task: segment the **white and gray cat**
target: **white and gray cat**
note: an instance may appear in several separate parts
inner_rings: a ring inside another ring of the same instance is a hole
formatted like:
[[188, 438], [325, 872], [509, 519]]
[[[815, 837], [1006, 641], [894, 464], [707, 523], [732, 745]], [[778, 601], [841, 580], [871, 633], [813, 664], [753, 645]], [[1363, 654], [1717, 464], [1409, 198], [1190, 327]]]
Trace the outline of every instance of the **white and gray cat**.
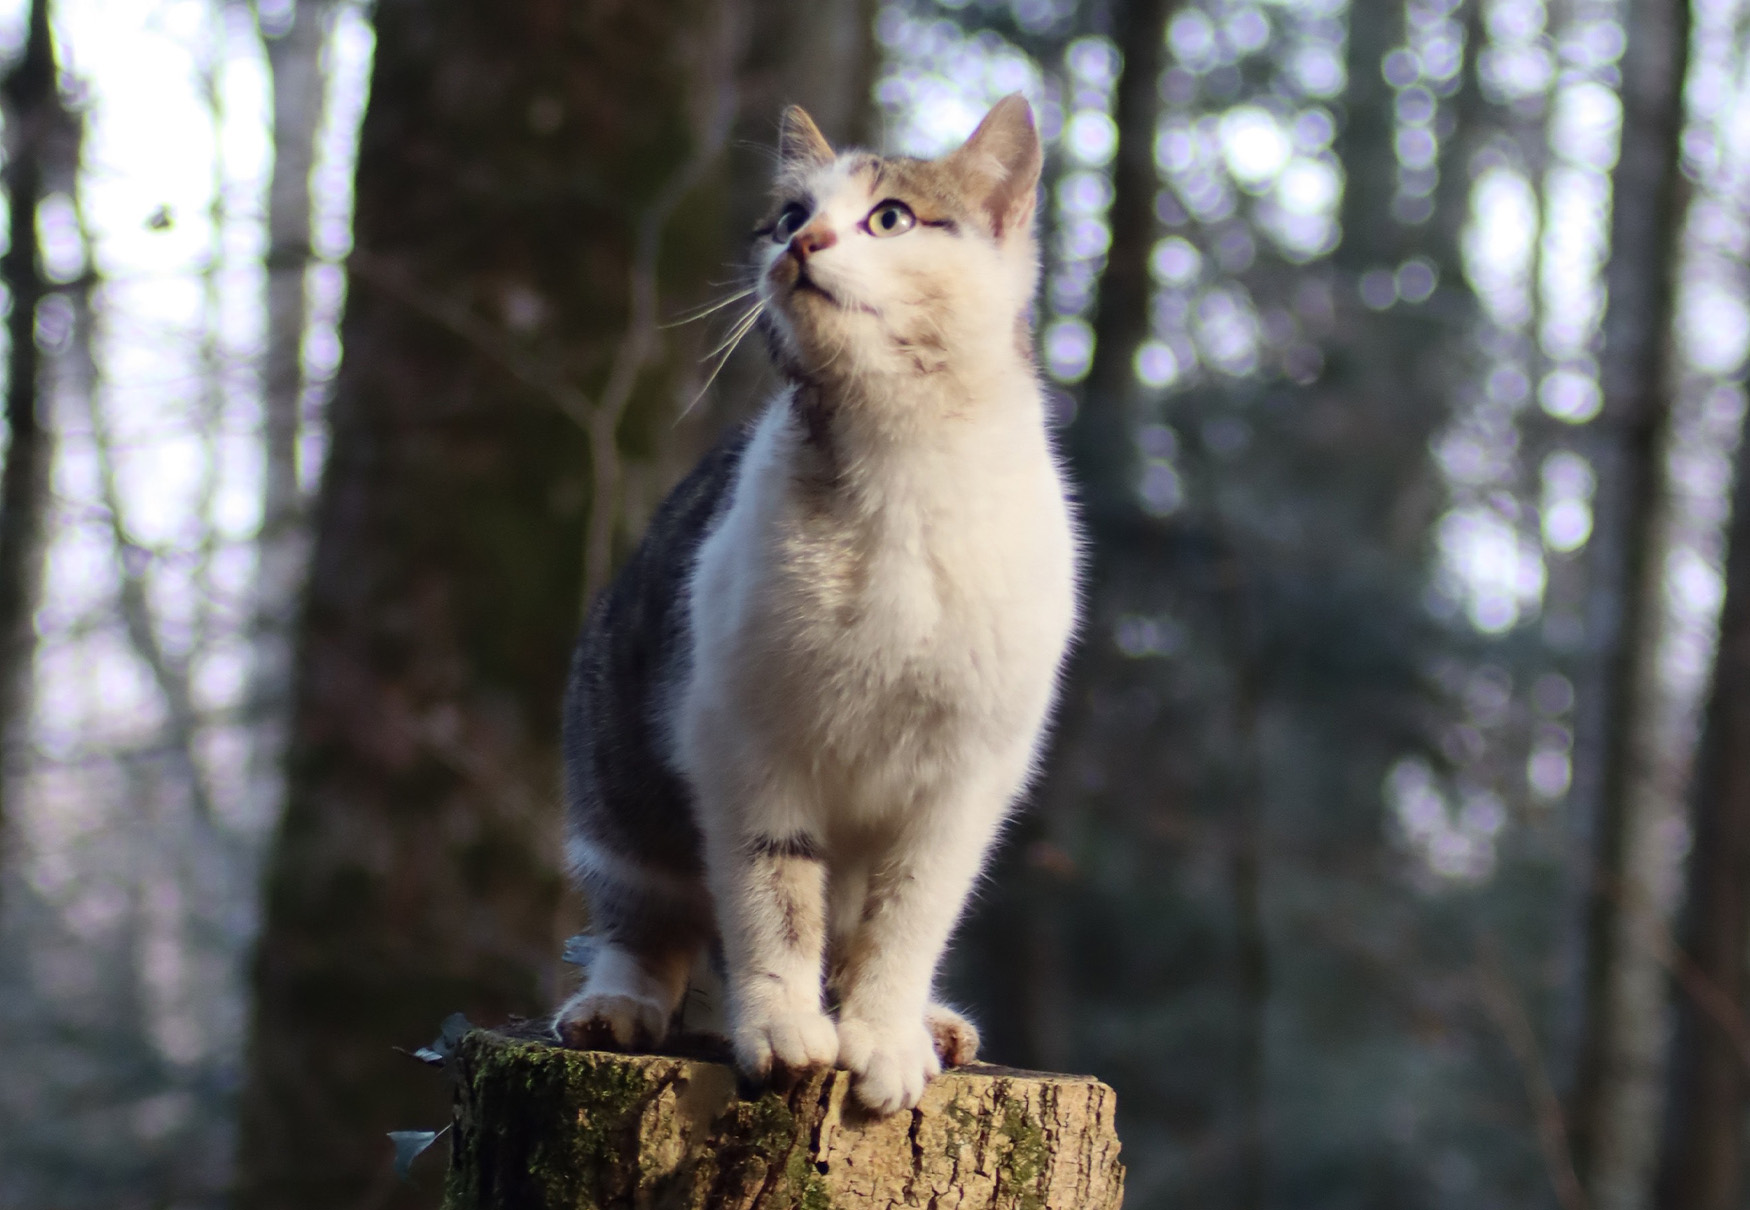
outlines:
[[739, 1066], [750, 1075], [836, 1064], [855, 1073], [855, 1095], [877, 1113], [914, 1106], [942, 1064], [969, 1061], [978, 1046], [973, 1026], [931, 998], [937, 964], [994, 839], [1033, 769], [1077, 611], [1077, 540], [1047, 433], [1047, 404], [1032, 360], [1029, 309], [1039, 269], [1033, 226], [1042, 150], [1028, 103], [1014, 95], [997, 104], [962, 148], [934, 161], [833, 150], [801, 109], [785, 113], [772, 220], [757, 233], [754, 263], [764, 334], [787, 384], [753, 425], [727, 436], [667, 499], [621, 576], [595, 605], [574, 656], [563, 721], [572, 866], [588, 898], [599, 947], [581, 988], [558, 1012], [554, 1026], [569, 1044], [656, 1045], [670, 1029], [699, 954], [720, 944], [730, 1037]]

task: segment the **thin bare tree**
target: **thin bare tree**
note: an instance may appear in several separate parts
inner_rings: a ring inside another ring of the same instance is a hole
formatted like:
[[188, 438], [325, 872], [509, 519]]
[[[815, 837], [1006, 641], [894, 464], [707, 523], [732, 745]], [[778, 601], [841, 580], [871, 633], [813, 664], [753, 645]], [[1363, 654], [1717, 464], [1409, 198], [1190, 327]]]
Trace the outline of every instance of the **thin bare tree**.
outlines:
[[262, 816], [279, 806], [292, 671], [292, 631], [306, 563], [307, 531], [298, 455], [306, 386], [302, 355], [309, 304], [308, 278], [312, 257], [312, 180], [326, 84], [323, 59], [335, 12], [334, 0], [295, 0], [270, 14], [257, 5], [257, 23], [269, 66], [272, 91], [272, 166], [268, 187], [265, 298], [266, 327], [262, 360], [263, 468], [254, 609], [253, 662], [248, 699], [255, 734], [249, 774], [250, 791]]
[[1686, 200], [1679, 163], [1690, 14], [1683, 0], [1632, 0], [1626, 9], [1627, 46], [1623, 61], [1621, 149], [1614, 180], [1603, 355], [1599, 483], [1594, 560], [1595, 591], [1622, 605], [1617, 627], [1592, 639], [1615, 653], [1603, 692], [1604, 732], [1600, 818], [1596, 821], [1587, 941], [1585, 1018], [1571, 1111], [1577, 1171], [1596, 1210], [1640, 1210], [1651, 1199], [1661, 1112], [1668, 979], [1658, 952], [1669, 909], [1670, 824], [1684, 818], [1687, 761], [1665, 741], [1660, 669], [1671, 498], [1663, 480], [1673, 412], [1672, 345], [1677, 251]]

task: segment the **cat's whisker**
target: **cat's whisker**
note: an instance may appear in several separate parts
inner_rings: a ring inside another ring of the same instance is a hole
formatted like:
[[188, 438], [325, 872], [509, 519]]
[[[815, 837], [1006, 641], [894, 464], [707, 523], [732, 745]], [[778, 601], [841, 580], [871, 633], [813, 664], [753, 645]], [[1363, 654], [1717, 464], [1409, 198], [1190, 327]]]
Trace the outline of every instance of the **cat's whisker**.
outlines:
[[658, 326], [663, 329], [670, 329], [697, 321], [724, 309], [746, 298], [754, 293], [756, 287], [749, 286], [718, 301], [704, 305], [689, 312], [685, 312], [670, 322]]
[[750, 326], [757, 321], [766, 304], [761, 300], [752, 307], [732, 324], [729, 333], [718, 346], [705, 355], [704, 361], [732, 350], [745, 335]]
[[706, 358], [717, 357], [716, 363], [705, 381], [695, 395], [676, 417], [675, 424], [679, 424], [693, 409], [708, 391], [734, 353], [740, 342], [756, 324], [766, 305], [761, 299], [737, 322], [724, 342]]

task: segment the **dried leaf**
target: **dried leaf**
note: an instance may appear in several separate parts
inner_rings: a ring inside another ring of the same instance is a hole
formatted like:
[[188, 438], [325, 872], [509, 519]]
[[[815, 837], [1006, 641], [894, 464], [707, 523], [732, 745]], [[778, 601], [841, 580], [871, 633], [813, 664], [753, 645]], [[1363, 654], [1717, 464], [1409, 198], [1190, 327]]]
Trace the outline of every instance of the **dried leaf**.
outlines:
[[449, 1125], [437, 1131], [392, 1131], [387, 1134], [395, 1148], [394, 1165], [396, 1174], [404, 1181], [410, 1180], [411, 1163], [449, 1130]]
[[475, 1028], [463, 1013], [457, 1012], [446, 1018], [440, 1028], [440, 1035], [428, 1045], [412, 1051], [399, 1047], [393, 1048], [428, 1065], [442, 1067], [454, 1052], [456, 1046], [464, 1035]]
[[476, 1028], [462, 1012], [456, 1012], [445, 1018], [440, 1028], [440, 1037], [431, 1047], [445, 1057], [453, 1053], [456, 1046], [464, 1035]]

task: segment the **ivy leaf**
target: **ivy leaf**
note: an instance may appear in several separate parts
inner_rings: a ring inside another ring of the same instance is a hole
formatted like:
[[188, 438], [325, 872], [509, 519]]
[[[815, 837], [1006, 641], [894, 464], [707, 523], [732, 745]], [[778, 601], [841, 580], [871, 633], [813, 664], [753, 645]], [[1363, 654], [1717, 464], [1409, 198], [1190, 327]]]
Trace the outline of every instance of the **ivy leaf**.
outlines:
[[412, 1163], [451, 1128], [447, 1125], [439, 1131], [392, 1131], [387, 1133], [395, 1149], [394, 1168], [397, 1175], [404, 1181], [411, 1181], [410, 1172]]
[[599, 945], [599, 940], [590, 934], [579, 934], [571, 937], [566, 941], [562, 956], [564, 962], [587, 969], [593, 961]]

